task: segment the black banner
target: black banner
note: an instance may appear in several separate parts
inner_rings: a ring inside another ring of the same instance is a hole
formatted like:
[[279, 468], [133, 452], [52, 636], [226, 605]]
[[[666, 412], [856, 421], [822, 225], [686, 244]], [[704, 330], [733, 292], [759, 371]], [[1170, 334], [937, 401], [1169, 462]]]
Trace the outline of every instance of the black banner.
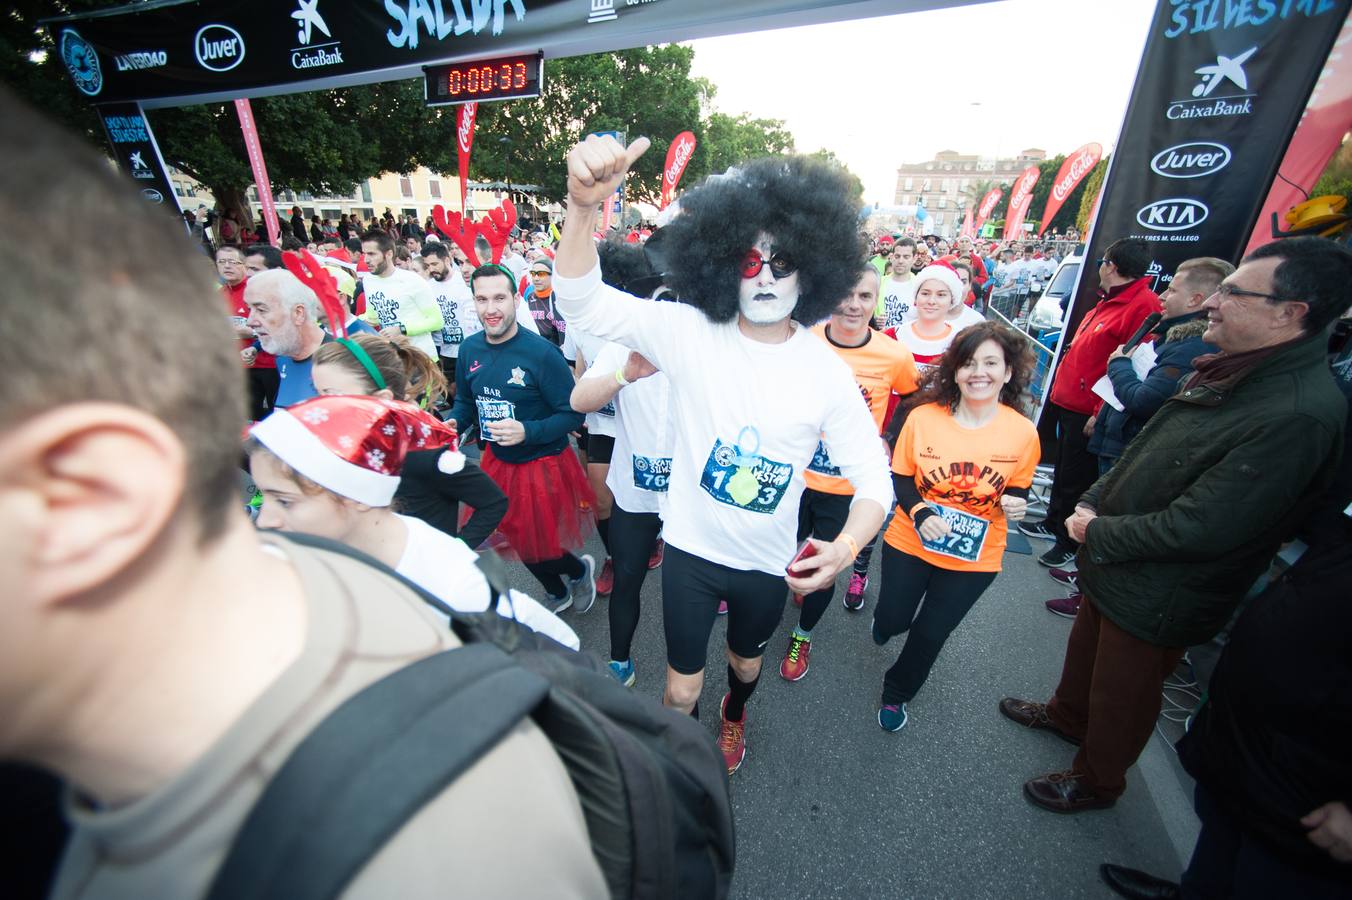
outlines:
[[143, 199], [149, 204], [163, 208], [172, 214], [179, 215], [181, 210], [152, 132], [138, 104], [134, 103], [117, 103], [99, 106], [98, 113], [118, 165], [135, 183]]
[[1163, 293], [1180, 262], [1208, 255], [1238, 263], [1284, 153], [1348, 11], [1352, 0], [1254, 0], [1238, 4], [1211, 0], [1160, 0], [1106, 182], [1065, 334], [1070, 335], [1093, 303], [1098, 284], [1096, 261], [1111, 242], [1128, 236], [1150, 240], [1154, 252], [1149, 274], [1157, 293]]
[[[670, 41], [963, 5], [984, 0], [709, 0], [297, 0], [198, 0], [174, 4], [147, 3], [105, 12], [46, 21], [78, 89], [94, 103], [140, 100], [146, 108], [278, 94], [421, 76], [423, 65], [544, 50], [546, 57], [565, 57]], [[839, 60], [823, 59], [804, 63], [819, 66], [828, 83], [840, 82]]]

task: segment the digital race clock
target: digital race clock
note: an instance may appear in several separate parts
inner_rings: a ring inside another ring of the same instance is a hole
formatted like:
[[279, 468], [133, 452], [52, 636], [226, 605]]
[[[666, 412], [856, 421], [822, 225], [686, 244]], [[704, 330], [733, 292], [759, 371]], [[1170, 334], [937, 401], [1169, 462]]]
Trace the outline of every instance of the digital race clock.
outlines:
[[542, 51], [532, 54], [462, 62], [424, 67], [426, 105], [444, 105], [480, 101], [536, 97], [540, 95], [543, 85]]

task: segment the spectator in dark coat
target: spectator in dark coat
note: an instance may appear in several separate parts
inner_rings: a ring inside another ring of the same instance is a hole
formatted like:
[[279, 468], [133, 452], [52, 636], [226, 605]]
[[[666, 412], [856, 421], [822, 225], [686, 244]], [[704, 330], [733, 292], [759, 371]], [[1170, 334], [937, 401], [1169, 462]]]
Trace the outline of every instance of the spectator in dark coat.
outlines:
[[1160, 297], [1164, 317], [1154, 329], [1156, 361], [1144, 380], [1137, 377], [1130, 356], [1119, 347], [1109, 357], [1107, 374], [1112, 383], [1115, 395], [1125, 408], [1120, 412], [1106, 402], [1096, 416], [1096, 426], [1087, 449], [1099, 457], [1100, 475], [1108, 470], [1147, 421], [1175, 391], [1181, 379], [1192, 372], [1194, 359], [1204, 354], [1217, 352], [1219, 348], [1201, 338], [1207, 324], [1202, 304], [1234, 270], [1234, 265], [1216, 258], [1205, 257], [1187, 260], [1178, 267], [1170, 285]]
[[290, 221], [292, 235], [303, 243], [306, 241], [308, 232], [305, 223], [302, 212], [301, 207], [297, 205], [292, 207]]

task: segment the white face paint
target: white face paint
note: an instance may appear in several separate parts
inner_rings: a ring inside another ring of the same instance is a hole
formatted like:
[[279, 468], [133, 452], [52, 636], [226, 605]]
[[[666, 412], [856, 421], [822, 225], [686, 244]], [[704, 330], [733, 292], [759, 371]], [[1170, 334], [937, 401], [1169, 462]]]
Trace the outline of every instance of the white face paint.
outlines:
[[773, 257], [773, 242], [769, 235], [762, 233], [758, 237], [753, 252], [758, 253], [765, 261], [756, 275], [750, 278], [742, 277], [739, 288], [739, 310], [748, 322], [757, 325], [773, 324], [786, 318], [793, 312], [799, 297], [798, 273], [795, 271], [780, 278], [776, 278], [768, 261]]

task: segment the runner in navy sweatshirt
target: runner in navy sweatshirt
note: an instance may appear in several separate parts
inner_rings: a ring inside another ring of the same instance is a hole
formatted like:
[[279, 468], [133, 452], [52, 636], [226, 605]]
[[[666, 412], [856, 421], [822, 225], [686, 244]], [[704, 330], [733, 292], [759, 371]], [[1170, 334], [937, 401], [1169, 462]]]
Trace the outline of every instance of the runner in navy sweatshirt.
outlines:
[[574, 605], [585, 613], [595, 600], [594, 561], [589, 555], [575, 556], [594, 524], [594, 498], [579, 461], [567, 442], [569, 433], [581, 426], [584, 417], [570, 408], [573, 376], [558, 349], [546, 340], [517, 326], [515, 280], [507, 269], [491, 264], [476, 268], [470, 279], [476, 310], [485, 329], [463, 341], [456, 367], [457, 394], [452, 416], [461, 432], [477, 421], [485, 441], [481, 467], [506, 493], [510, 507], [499, 528], [509, 544], [505, 554], [521, 560], [542, 583], [555, 613]]

